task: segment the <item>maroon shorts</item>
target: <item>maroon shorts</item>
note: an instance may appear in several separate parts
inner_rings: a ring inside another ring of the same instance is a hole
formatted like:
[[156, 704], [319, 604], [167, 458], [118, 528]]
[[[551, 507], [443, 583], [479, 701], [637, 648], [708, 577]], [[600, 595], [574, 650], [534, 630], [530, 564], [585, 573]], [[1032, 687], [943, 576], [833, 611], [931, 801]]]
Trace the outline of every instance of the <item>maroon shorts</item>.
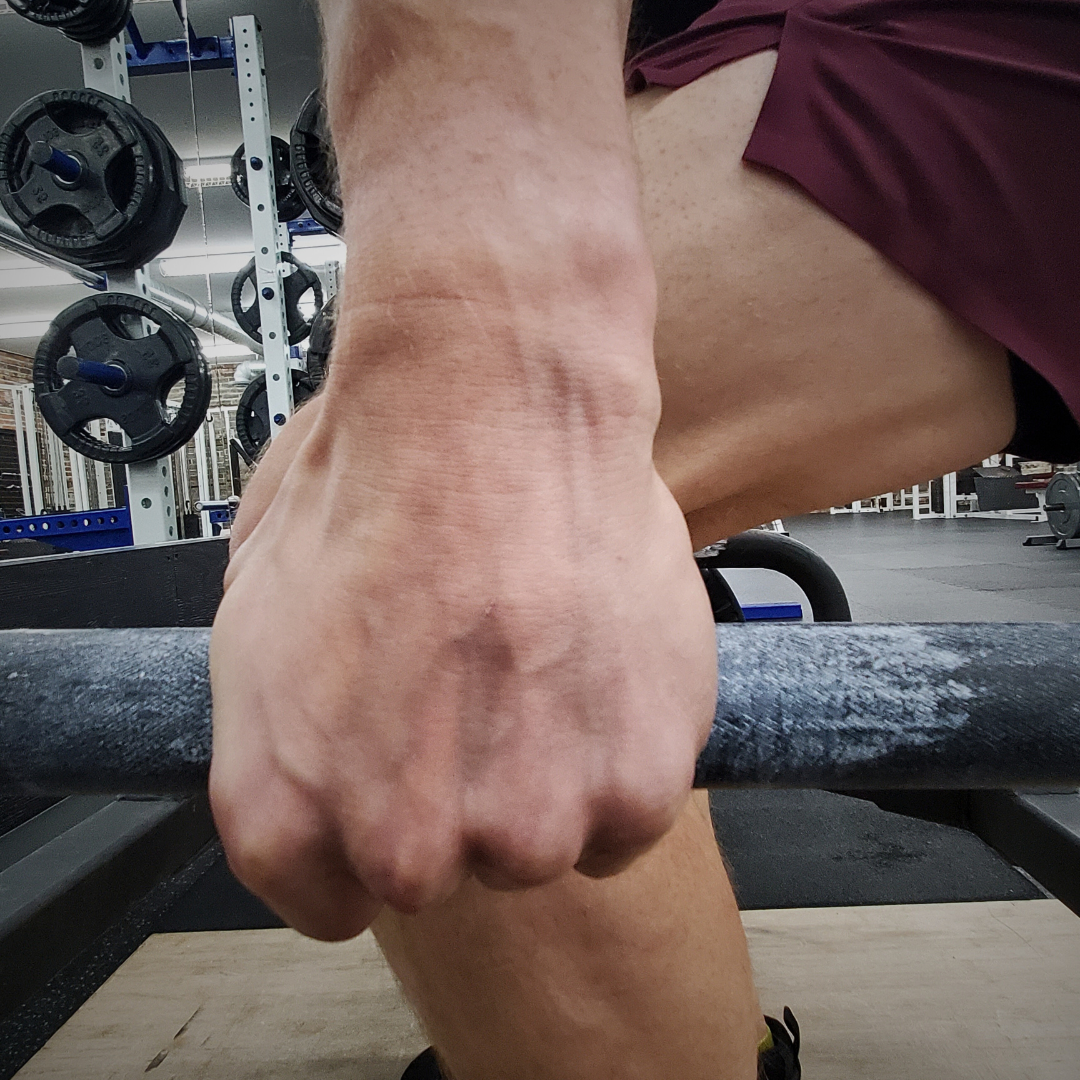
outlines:
[[[723, 0], [684, 31], [651, 46], [627, 63], [627, 89], [683, 86], [722, 64], [767, 49], [778, 49], [777, 67], [743, 159], [790, 176], [830, 213], [914, 277], [953, 312], [978, 327], [1031, 367], [1014, 363], [1021, 431], [1055, 423], [1062, 438], [1080, 415], [1080, 0]], [[1080, 458], [1080, 441], [1074, 439], [1050, 455], [1058, 461]], [[1033, 416], [1030, 398], [1042, 386], [1048, 394]], [[1058, 417], [1042, 415], [1057, 399]]]

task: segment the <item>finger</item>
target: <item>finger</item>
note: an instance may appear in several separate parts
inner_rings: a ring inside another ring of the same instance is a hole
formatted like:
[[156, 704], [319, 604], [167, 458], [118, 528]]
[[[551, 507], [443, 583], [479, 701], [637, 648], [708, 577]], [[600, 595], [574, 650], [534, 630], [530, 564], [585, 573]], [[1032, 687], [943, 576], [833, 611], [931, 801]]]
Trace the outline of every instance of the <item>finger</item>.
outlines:
[[654, 847], [662, 838], [667, 829], [660, 833], [644, 839], [641, 835], [629, 837], [619, 830], [604, 829], [596, 831], [583, 849], [574, 869], [585, 876], [598, 879], [614, 876], [622, 872]]
[[287, 923], [308, 937], [326, 941], [346, 940], [364, 931], [382, 907], [351, 873], [339, 847], [318, 817], [291, 799], [280, 784], [272, 801], [245, 800], [241, 810], [232, 791], [224, 792], [221, 779], [211, 783], [211, 804], [230, 868], [236, 877]]
[[374, 897], [404, 914], [411, 914], [449, 899], [467, 876], [461, 855], [460, 815], [456, 811], [456, 791], [452, 783], [440, 783], [436, 773], [427, 785], [417, 778], [399, 777], [393, 798], [365, 799], [360, 792], [347, 807], [337, 803], [335, 814], [341, 825], [342, 849], [351, 872]]
[[514, 799], [496, 799], [503, 809], [483, 815], [473, 812], [467, 847], [467, 864], [472, 874], [486, 887], [502, 891], [514, 891], [543, 885], [559, 879], [571, 870], [577, 860], [586, 836], [587, 824], [581, 803], [576, 801], [537, 801], [536, 808], [514, 806]]
[[216, 708], [209, 790], [212, 812], [230, 867], [237, 878], [285, 921], [305, 935], [330, 942], [354, 937], [368, 926], [382, 906], [351, 873], [336, 834], [316, 804], [278, 771], [273, 761], [248, 743], [238, 725], [222, 722], [221, 711]]
[[624, 764], [618, 783], [608, 782], [605, 794], [592, 802], [592, 828], [575, 866], [577, 871], [589, 877], [602, 878], [618, 874], [655, 846], [669, 831], [681, 814], [690, 796], [692, 774], [683, 763], [690, 753], [690, 744], [680, 747], [679, 740], [655, 739], [655, 753]]

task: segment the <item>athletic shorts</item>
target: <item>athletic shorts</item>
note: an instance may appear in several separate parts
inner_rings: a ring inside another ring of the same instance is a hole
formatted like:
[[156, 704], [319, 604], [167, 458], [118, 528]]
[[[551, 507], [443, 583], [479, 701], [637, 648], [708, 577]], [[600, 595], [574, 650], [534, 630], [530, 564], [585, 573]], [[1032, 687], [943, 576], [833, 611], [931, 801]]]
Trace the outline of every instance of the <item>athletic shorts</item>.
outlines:
[[785, 173], [830, 213], [902, 268], [953, 312], [1007, 347], [1010, 355], [1019, 424], [1009, 452], [1060, 463], [1080, 460], [1080, 250], [1080, 0], [722, 0], [682, 31], [650, 45], [627, 62], [626, 81], [629, 92], [649, 86], [681, 87], [724, 63], [768, 49], [779, 50], [775, 72], [743, 160]]

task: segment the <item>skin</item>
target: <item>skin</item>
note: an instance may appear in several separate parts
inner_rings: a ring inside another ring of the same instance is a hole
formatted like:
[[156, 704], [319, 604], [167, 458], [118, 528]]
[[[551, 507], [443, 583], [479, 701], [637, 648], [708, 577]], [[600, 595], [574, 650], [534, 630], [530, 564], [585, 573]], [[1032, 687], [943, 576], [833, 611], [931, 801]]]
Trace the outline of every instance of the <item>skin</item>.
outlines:
[[[212, 648], [216, 735], [210, 794], [231, 864], [241, 879], [305, 934], [346, 938], [370, 924], [454, 1080], [751, 1077], [761, 1024], [737, 911], [700, 797], [686, 801], [690, 772], [710, 714], [715, 665], [708, 607], [690, 551], [758, 522], [878, 493], [968, 464], [1004, 446], [1015, 424], [1004, 349], [955, 317], [781, 177], [739, 162], [775, 63], [767, 52], [724, 67], [677, 92], [647, 91], [626, 104], [618, 77], [626, 13], [622, 4], [372, 3], [326, 2], [329, 98], [346, 197], [350, 258], [328, 389], [287, 425], [245, 495]], [[305, 665], [293, 663], [295, 625], [305, 627]]]

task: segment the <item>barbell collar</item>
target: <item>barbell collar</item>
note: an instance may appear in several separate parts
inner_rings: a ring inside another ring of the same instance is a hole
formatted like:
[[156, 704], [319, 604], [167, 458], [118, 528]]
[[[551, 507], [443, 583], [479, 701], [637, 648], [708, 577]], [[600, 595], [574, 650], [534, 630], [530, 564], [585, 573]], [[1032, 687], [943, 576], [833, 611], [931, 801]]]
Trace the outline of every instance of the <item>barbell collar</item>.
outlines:
[[[715, 716], [708, 744], [699, 759], [695, 781], [697, 787], [944, 788], [1060, 787], [1080, 785], [1080, 679], [1075, 668], [1080, 649], [1080, 626], [1069, 624], [722, 625], [716, 628], [719, 686]], [[0, 792], [165, 794], [193, 792], [205, 788], [211, 747], [208, 631], [202, 628], [0, 632]]]

